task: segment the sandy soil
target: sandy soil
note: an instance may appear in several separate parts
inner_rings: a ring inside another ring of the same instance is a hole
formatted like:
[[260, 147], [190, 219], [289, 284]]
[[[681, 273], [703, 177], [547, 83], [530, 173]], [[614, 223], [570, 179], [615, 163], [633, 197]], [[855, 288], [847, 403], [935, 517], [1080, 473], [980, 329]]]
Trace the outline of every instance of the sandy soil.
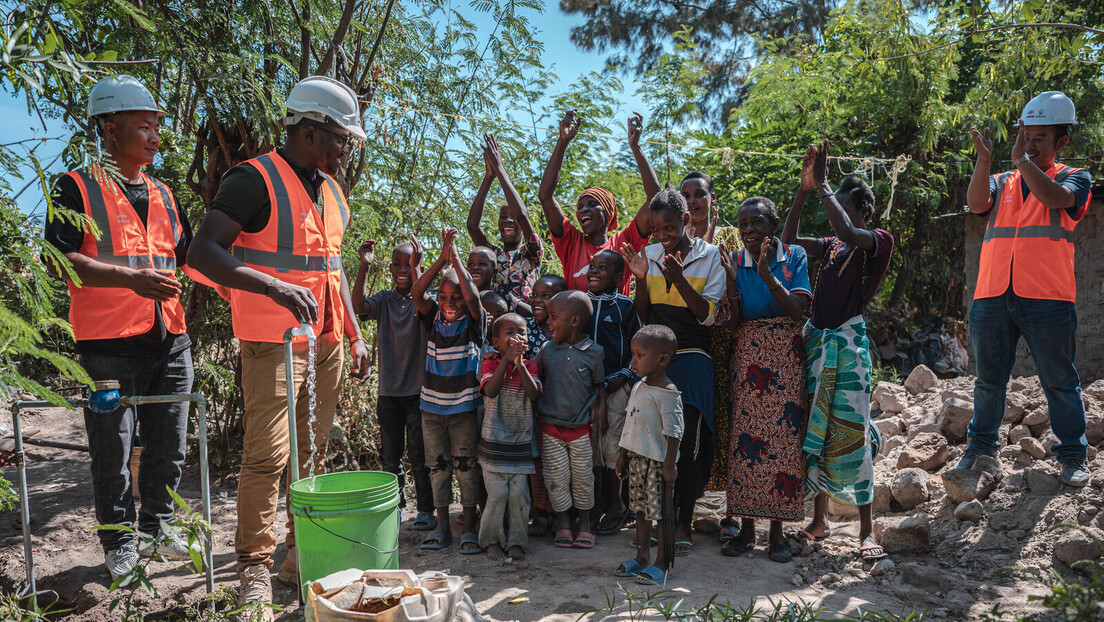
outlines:
[[[833, 523], [833, 536], [809, 556], [796, 557], [793, 564], [777, 564], [766, 559], [763, 543], [746, 558], [723, 558], [715, 535], [697, 535], [697, 546], [689, 557], [679, 558], [672, 590], [691, 604], [701, 604], [715, 596], [743, 606], [752, 598], [811, 602], [834, 611], [854, 612], [858, 607], [899, 611], [907, 605], [949, 620], [973, 618], [996, 603], [1019, 612], [1031, 611], [1025, 597], [1041, 590], [1023, 579], [988, 577], [988, 569], [956, 564], [953, 557], [936, 554], [895, 556], [897, 571], [877, 577], [869, 575], [855, 555], [857, 523]], [[607, 594], [617, 603], [624, 603], [618, 582], [638, 593], [644, 589], [611, 575], [618, 563], [632, 556], [629, 532], [602, 538], [593, 550], [557, 549], [550, 540], [531, 542], [528, 560], [518, 563], [495, 563], [483, 556], [460, 556], [457, 543], [443, 552], [423, 552], [418, 549], [423, 533], [410, 531], [405, 524], [400, 536], [400, 565], [419, 572], [432, 569], [463, 575], [477, 610], [490, 620], [578, 620], [583, 613], [607, 607]], [[28, 463], [33, 542], [39, 587], [56, 591], [68, 610], [65, 620], [118, 620], [119, 612], [109, 612], [109, 580], [95, 533], [87, 528], [94, 524], [87, 453], [29, 446]], [[138, 599], [145, 613], [153, 619], [167, 619], [204, 595], [203, 577], [178, 566], [156, 563], [150, 568], [159, 597]], [[235, 523], [235, 482], [230, 478], [212, 484], [216, 584], [235, 585], [233, 542]], [[17, 510], [0, 513], [0, 586], [7, 594], [24, 584], [24, 564]], [[41, 437], [84, 445], [83, 421], [77, 412], [49, 408], [25, 413], [24, 427], [39, 429]], [[287, 607], [280, 620], [303, 619], [294, 592], [274, 582], [276, 603]], [[190, 459], [180, 493], [195, 508], [199, 508], [198, 468]], [[805, 583], [812, 565], [836, 571], [828, 581], [816, 574]], [[622, 612], [587, 614], [586, 620], [625, 619]], [[15, 468], [7, 467], [2, 475], [15, 482]], [[507, 604], [518, 595], [529, 599], [519, 605]], [[281, 545], [275, 558], [278, 565], [286, 554]]]

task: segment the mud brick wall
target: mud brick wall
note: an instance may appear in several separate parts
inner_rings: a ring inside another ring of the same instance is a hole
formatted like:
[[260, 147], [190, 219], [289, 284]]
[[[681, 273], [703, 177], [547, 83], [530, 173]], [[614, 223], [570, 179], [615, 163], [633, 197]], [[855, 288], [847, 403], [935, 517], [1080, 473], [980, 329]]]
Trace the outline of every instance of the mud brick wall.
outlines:
[[[1093, 187], [1093, 200], [1087, 213], [1075, 229], [1075, 266], [1077, 281], [1077, 309], [1078, 319], [1076, 364], [1083, 386], [1104, 377], [1104, 180], [1097, 180]], [[985, 228], [986, 219], [967, 213], [964, 217], [966, 249], [965, 269], [967, 278], [967, 320], [977, 277], [980, 248]], [[1028, 376], [1037, 373], [1026, 344], [1021, 340], [1012, 376]], [[972, 347], [969, 373], [975, 373]]]

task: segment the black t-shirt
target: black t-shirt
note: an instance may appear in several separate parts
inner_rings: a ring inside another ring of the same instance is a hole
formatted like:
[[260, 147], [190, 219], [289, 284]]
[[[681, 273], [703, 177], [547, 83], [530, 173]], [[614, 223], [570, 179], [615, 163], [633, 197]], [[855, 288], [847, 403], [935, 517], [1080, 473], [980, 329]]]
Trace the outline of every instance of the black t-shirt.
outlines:
[[[242, 231], [248, 233], [258, 233], [268, 224], [271, 213], [271, 205], [266, 182], [258, 169], [251, 164], [240, 164], [227, 171], [224, 175], [210, 209], [222, 212], [242, 227]], [[319, 190], [325, 180], [321, 172], [316, 169], [307, 169], [297, 165], [287, 158], [284, 151], [281, 147], [275, 152], [286, 161], [302, 183], [304, 189], [313, 202], [319, 215], [323, 217], [323, 205], [322, 196]], [[328, 304], [343, 304], [341, 300], [333, 301], [327, 300], [318, 301], [324, 312], [323, 334], [332, 331]]]
[[[186, 332], [179, 335], [167, 332], [159, 303], [154, 305], [155, 311], [154, 325], [144, 334], [121, 338], [94, 340], [77, 340], [75, 350], [79, 354], [138, 357], [156, 357], [175, 354], [189, 347], [192, 343]], [[83, 242], [85, 233], [83, 229], [58, 217], [47, 223], [45, 229], [45, 240], [63, 253], [79, 252]], [[56, 204], [83, 214], [83, 201], [77, 184], [71, 177], [63, 176], [55, 185], [53, 195]], [[147, 222], [149, 203], [146, 184], [133, 184], [121, 183], [121, 188], [125, 196], [145, 226]], [[186, 262], [186, 256], [193, 234], [186, 216], [177, 202], [175, 206], [183, 231], [175, 250], [177, 266], [181, 268]]]
[[[242, 227], [242, 231], [249, 233], [256, 233], [261, 231], [269, 222], [271, 207], [266, 182], [258, 169], [249, 164], [240, 164], [226, 171], [210, 208], [224, 213]], [[319, 190], [324, 179], [317, 169], [310, 170], [300, 167], [288, 160], [283, 149], [275, 150], [289, 165], [299, 178], [305, 190], [315, 204], [317, 210], [322, 213]]]

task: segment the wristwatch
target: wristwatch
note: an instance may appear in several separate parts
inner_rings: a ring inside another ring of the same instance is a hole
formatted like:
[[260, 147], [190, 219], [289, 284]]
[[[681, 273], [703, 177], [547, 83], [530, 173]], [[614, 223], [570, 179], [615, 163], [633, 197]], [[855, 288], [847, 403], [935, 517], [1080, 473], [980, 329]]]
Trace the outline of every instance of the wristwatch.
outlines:
[[1012, 160], [1013, 166], [1017, 166], [1022, 163], [1026, 162], [1030, 160], [1030, 156], [1026, 153], [1025, 153], [1019, 157]]

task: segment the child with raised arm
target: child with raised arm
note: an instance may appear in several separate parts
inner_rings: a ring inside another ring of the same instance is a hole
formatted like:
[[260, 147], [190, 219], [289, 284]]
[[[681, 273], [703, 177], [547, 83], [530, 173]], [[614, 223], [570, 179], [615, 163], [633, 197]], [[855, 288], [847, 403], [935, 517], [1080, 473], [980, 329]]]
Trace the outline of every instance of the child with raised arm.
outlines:
[[[621, 577], [636, 577], [636, 582], [645, 585], [662, 585], [672, 578], [673, 559], [666, 558], [664, 522], [675, 520], [663, 512], [665, 501], [673, 496], [673, 489], [677, 476], [676, 462], [684, 429], [681, 393], [667, 375], [666, 370], [677, 349], [677, 342], [674, 332], [666, 326], [653, 324], [640, 329], [632, 340], [632, 372], [644, 379], [634, 385], [629, 400], [625, 425], [621, 439], [616, 471], [619, 477], [628, 481], [630, 508], [637, 513], [636, 527], [637, 556], [620, 564], [614, 575]], [[651, 521], [657, 522], [658, 551], [655, 563], [650, 564]]]
[[[467, 222], [467, 230], [472, 240], [476, 245], [490, 249], [496, 256], [496, 268], [489, 287], [507, 299], [511, 310], [517, 310], [526, 316], [530, 313], [529, 300], [543, 257], [543, 246], [532, 226], [527, 209], [519, 194], [514, 187], [505, 169], [501, 151], [493, 134], [487, 132], [484, 136], [483, 153], [487, 168], [485, 176], [470, 210]], [[480, 225], [488, 192], [491, 184], [497, 178], [507, 201], [499, 210], [498, 227], [501, 245], [494, 245], [488, 239]]]
[[518, 561], [524, 559], [528, 538], [526, 530], [530, 504], [527, 476], [535, 472], [531, 450], [535, 429], [532, 403], [541, 397], [542, 390], [535, 363], [522, 357], [527, 347], [525, 322], [520, 315], [508, 312], [491, 325], [495, 350], [495, 356], [482, 362], [480, 390], [485, 400], [485, 410], [478, 447], [479, 460], [487, 493], [479, 534], [479, 543], [493, 560], [502, 560], [508, 557]]
[[[546, 343], [537, 356], [537, 365], [545, 391], [537, 406], [542, 438], [542, 453], [544, 476], [555, 518], [555, 546], [563, 548], [593, 548], [596, 542], [590, 516], [594, 503], [593, 451], [591, 446], [590, 427], [592, 419], [602, 420], [605, 416], [606, 404], [602, 348], [583, 334], [583, 327], [589, 321], [592, 311], [589, 299], [582, 292], [571, 290], [555, 295], [549, 303], [549, 324], [552, 329], [552, 342]], [[578, 534], [573, 537], [568, 511], [574, 506], [579, 516]]]
[[630, 390], [636, 380], [630, 368], [632, 358], [631, 341], [641, 325], [632, 300], [617, 290], [626, 270], [624, 258], [613, 250], [605, 249], [595, 254], [591, 261], [588, 276], [588, 296], [593, 306], [592, 320], [586, 324], [585, 333], [603, 348], [607, 406], [606, 417], [596, 421], [592, 434], [594, 448], [597, 489], [597, 506], [602, 513], [596, 527], [597, 535], [608, 535], [619, 531], [628, 513], [622, 502], [620, 480], [614, 471], [620, 451], [619, 445]]
[[[448, 511], [452, 500], [452, 479], [454, 474], [459, 487], [463, 511], [462, 554], [474, 554], [482, 552], [476, 531], [475, 510], [479, 494], [479, 473], [476, 452], [478, 433], [475, 410], [478, 391], [479, 354], [486, 330], [486, 317], [475, 285], [460, 259], [455, 246], [456, 229], [446, 228], [442, 231], [442, 250], [440, 256], [414, 284], [412, 294], [419, 315], [426, 326], [428, 337], [424, 384], [421, 391], [422, 431], [438, 521], [437, 529], [430, 532], [420, 548], [434, 550], [446, 548], [453, 543]], [[436, 301], [427, 295], [428, 286], [440, 273], [441, 278]], [[441, 273], [446, 263], [451, 263], [452, 270]]]
[[[579, 196], [575, 209], [577, 228], [567, 217], [554, 195], [559, 179], [567, 146], [578, 133], [581, 120], [572, 109], [560, 123], [558, 139], [541, 182], [538, 194], [556, 253], [563, 267], [563, 275], [570, 289], [587, 291], [587, 275], [591, 258], [599, 251], [607, 248], [619, 251], [625, 243], [638, 251], [647, 244], [651, 231], [648, 216], [648, 206], [652, 197], [660, 190], [658, 180], [640, 147], [643, 119], [638, 112], [628, 119], [628, 141], [641, 173], [646, 199], [629, 225], [618, 231], [618, 214], [615, 198], [609, 190], [599, 187], [588, 188]], [[621, 293], [628, 296], [630, 289], [630, 279], [627, 273], [618, 286]], [[615, 232], [608, 237], [607, 232]]]
[[370, 296], [365, 295], [366, 274], [374, 261], [374, 240], [365, 241], [359, 248], [360, 265], [352, 298], [353, 309], [361, 320], [377, 320], [377, 358], [378, 386], [377, 415], [380, 434], [380, 452], [383, 469], [398, 476], [401, 507], [405, 506], [405, 474], [403, 468], [404, 449], [410, 463], [415, 486], [417, 514], [410, 529], [422, 531], [432, 530], [437, 526], [428, 466], [425, 462], [420, 395], [425, 369], [426, 329], [417, 312], [412, 294], [413, 282], [422, 275], [423, 250], [413, 235], [410, 241], [400, 243], [393, 249], [389, 269], [392, 280], [392, 289], [382, 289]]

